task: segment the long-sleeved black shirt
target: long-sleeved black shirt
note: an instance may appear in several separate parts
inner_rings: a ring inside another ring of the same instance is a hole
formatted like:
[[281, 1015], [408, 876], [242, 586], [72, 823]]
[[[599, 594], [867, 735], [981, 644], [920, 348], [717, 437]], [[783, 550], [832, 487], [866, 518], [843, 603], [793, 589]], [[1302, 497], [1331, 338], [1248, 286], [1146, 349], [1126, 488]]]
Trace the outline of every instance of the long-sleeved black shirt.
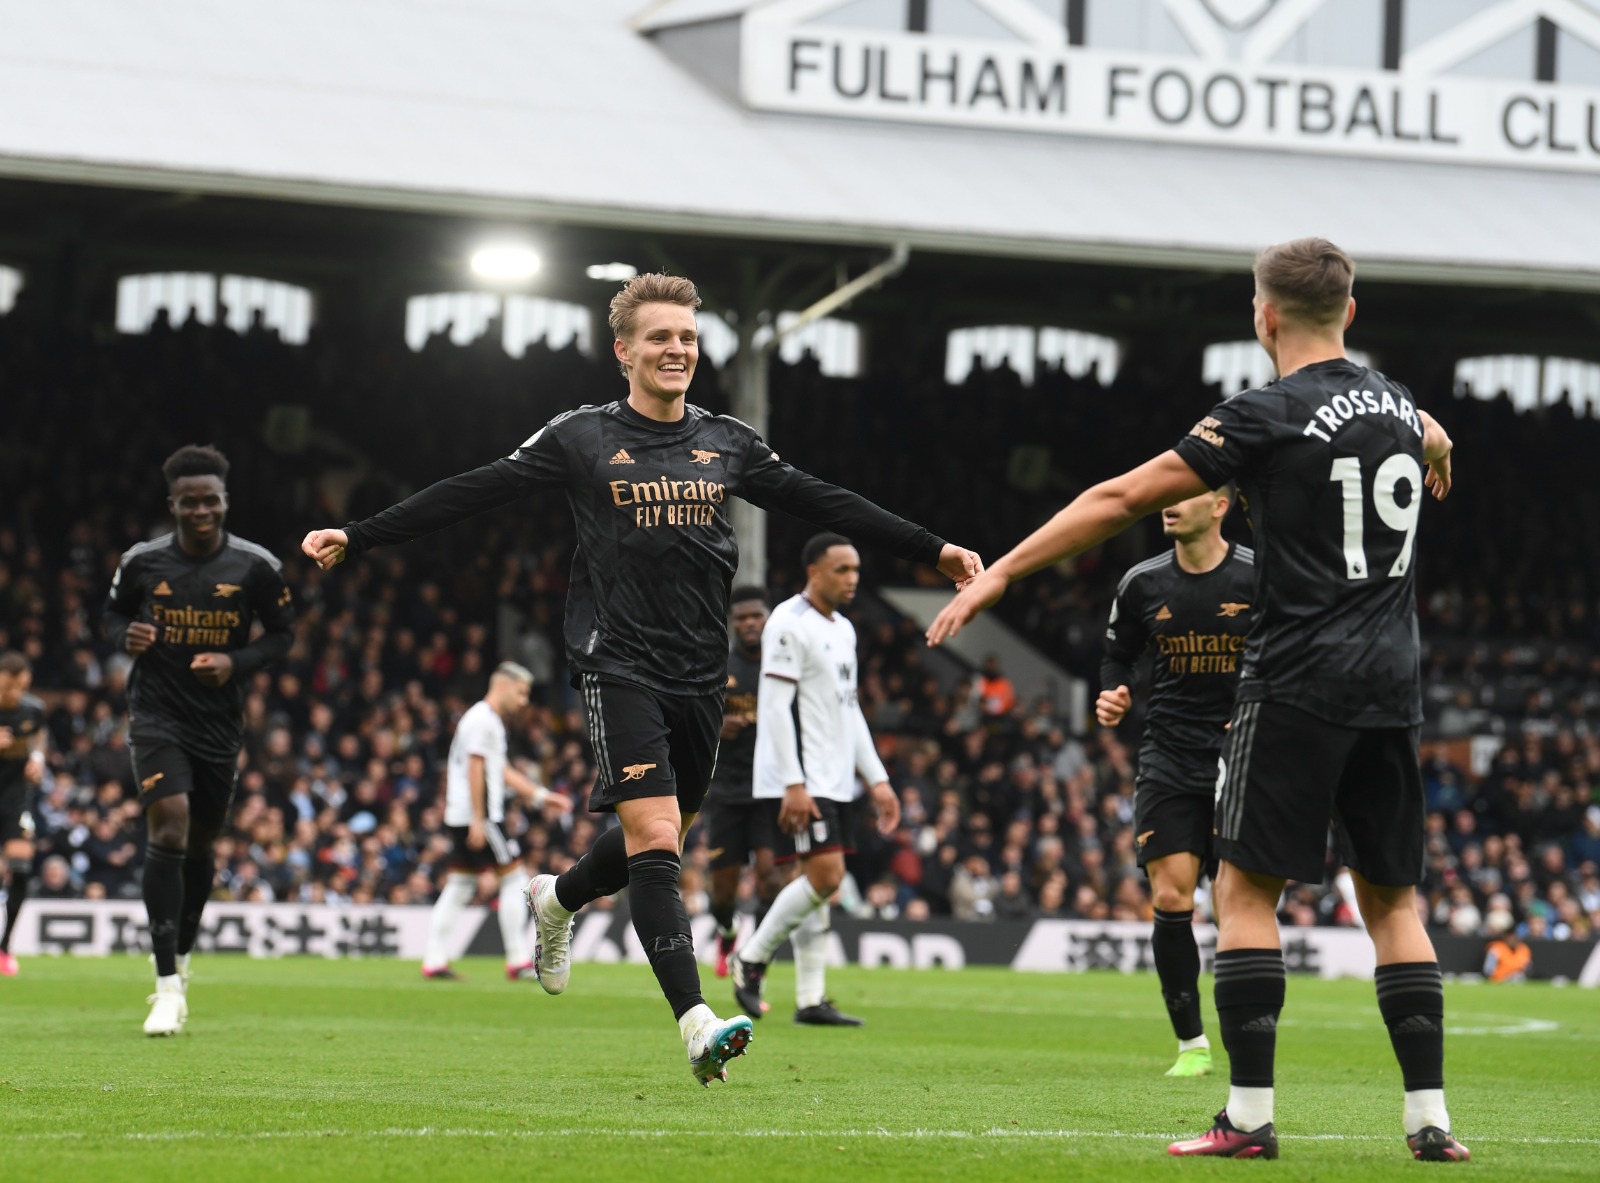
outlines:
[[[134, 663], [129, 686], [130, 736], [134, 742], [168, 740], [205, 759], [225, 761], [236, 757], [241, 745], [244, 686], [251, 674], [285, 655], [292, 644], [294, 609], [281, 564], [267, 549], [227, 533], [222, 546], [210, 556], [194, 557], [182, 549], [174, 533], [134, 546], [122, 555], [102, 617], [107, 638], [122, 649], [130, 625], [139, 620], [157, 626], [157, 639]], [[219, 688], [203, 685], [189, 667], [195, 655], [209, 652], [229, 652], [233, 662], [233, 676]], [[251, 627], [258, 618], [265, 629], [260, 637], [250, 642]]]
[[826, 483], [788, 465], [745, 423], [689, 404], [678, 422], [660, 424], [622, 402], [583, 407], [554, 418], [506, 458], [437, 483], [371, 518], [346, 526], [348, 555], [413, 539], [477, 513], [511, 503], [537, 489], [565, 489], [579, 535], [566, 609], [565, 641], [573, 674], [594, 673], [673, 694], [706, 694], [722, 689], [726, 679], [728, 598], [739, 557], [727, 501], [735, 495], [764, 508], [779, 509], [904, 558], [936, 565], [944, 540], [849, 491]]

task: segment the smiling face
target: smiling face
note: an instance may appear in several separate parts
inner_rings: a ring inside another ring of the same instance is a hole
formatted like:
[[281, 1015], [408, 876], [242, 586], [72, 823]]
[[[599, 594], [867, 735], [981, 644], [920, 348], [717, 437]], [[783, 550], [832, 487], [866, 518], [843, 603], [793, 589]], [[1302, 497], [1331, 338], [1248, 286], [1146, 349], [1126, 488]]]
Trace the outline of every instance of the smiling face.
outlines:
[[208, 474], [180, 477], [169, 485], [169, 507], [177, 524], [180, 542], [186, 550], [205, 553], [219, 546], [228, 505], [225, 484], [220, 476]]
[[614, 342], [615, 355], [628, 374], [631, 396], [641, 395], [664, 402], [671, 402], [686, 396], [698, 359], [698, 335], [694, 310], [686, 306], [670, 303], [645, 303], [636, 310], [631, 334]]

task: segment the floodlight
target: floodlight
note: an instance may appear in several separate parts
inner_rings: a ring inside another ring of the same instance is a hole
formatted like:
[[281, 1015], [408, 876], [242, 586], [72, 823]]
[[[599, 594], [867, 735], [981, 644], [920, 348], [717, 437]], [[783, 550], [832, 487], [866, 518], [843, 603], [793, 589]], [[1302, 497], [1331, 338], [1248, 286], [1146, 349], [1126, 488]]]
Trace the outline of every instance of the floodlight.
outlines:
[[516, 282], [530, 279], [539, 272], [542, 262], [540, 255], [532, 249], [524, 245], [502, 243], [482, 246], [471, 255], [470, 266], [474, 274], [485, 279], [502, 282]]

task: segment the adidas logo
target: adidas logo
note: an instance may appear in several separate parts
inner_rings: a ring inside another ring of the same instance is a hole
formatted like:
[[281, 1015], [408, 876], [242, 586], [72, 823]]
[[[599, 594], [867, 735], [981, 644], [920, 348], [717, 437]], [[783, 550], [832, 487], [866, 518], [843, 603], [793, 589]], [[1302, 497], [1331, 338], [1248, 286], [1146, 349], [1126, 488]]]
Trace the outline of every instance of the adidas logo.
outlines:
[[632, 464], [636, 463], [625, 449], [621, 449], [608, 461], [612, 465]]
[[1412, 1015], [1391, 1027], [1391, 1033], [1395, 1035], [1430, 1033], [1438, 1031], [1439, 1027], [1430, 1017], [1423, 1015]]
[[1268, 1014], [1249, 1021], [1242, 1026], [1241, 1030], [1245, 1032], [1275, 1032], [1277, 1024], [1276, 1016]]
[[1154, 619], [1158, 621], [1164, 621], [1171, 620], [1173, 615], [1168, 606], [1163, 604], [1155, 615]]
[[169, 596], [173, 594], [173, 590], [167, 581], [163, 580], [152, 590], [152, 595], [161, 596]]

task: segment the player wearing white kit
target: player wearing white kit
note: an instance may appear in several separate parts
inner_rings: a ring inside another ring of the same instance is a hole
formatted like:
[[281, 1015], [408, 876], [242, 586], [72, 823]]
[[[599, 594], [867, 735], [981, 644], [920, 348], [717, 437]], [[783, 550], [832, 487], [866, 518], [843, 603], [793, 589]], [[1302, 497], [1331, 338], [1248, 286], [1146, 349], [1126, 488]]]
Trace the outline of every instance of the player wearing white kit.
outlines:
[[517, 844], [502, 833], [507, 785], [539, 808], [548, 802], [555, 808], [571, 809], [571, 802], [532, 782], [507, 760], [506, 720], [514, 717], [527, 706], [532, 676], [524, 667], [506, 661], [494, 670], [486, 697], [468, 710], [459, 721], [448, 754], [445, 825], [455, 844], [446, 881], [432, 911], [428, 944], [421, 972], [425, 978], [448, 980], [460, 977], [449, 966], [448, 943], [462, 912], [475, 894], [476, 874], [491, 867], [500, 872], [499, 919], [506, 955], [506, 974], [511, 980], [535, 979], [525, 937], [526, 914], [520, 897], [526, 878], [519, 870]]
[[831, 533], [812, 537], [801, 554], [808, 575], [805, 591], [775, 608], [764, 631], [753, 796], [771, 801], [777, 812], [776, 862], [780, 865], [799, 859], [804, 871], [779, 893], [764, 920], [731, 962], [736, 999], [751, 1017], [760, 1017], [762, 984], [768, 963], [785, 938], [792, 937], [796, 954], [797, 1024], [859, 1026], [863, 1021], [843, 1014], [824, 996], [829, 900], [844, 877], [846, 854], [854, 851], [862, 781], [869, 786], [881, 833], [893, 833], [901, 810], [858, 703], [856, 634], [853, 625], [838, 610], [855, 599], [861, 559], [847, 538]]

